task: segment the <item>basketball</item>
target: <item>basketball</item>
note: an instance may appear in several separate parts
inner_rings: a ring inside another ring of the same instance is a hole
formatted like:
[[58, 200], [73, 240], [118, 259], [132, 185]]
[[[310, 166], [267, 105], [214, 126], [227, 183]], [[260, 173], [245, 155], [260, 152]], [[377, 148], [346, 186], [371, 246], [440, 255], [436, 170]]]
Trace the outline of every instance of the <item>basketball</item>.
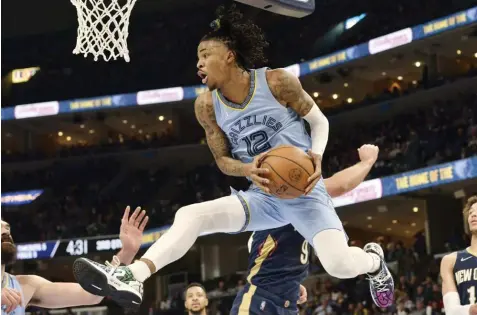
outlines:
[[282, 199], [292, 199], [303, 195], [308, 184], [307, 181], [310, 176], [314, 173], [314, 166], [311, 157], [302, 150], [292, 146], [280, 146], [280, 147], [270, 150], [261, 161], [260, 168], [268, 168], [270, 172], [265, 177], [270, 180], [269, 186], [271, 194]]

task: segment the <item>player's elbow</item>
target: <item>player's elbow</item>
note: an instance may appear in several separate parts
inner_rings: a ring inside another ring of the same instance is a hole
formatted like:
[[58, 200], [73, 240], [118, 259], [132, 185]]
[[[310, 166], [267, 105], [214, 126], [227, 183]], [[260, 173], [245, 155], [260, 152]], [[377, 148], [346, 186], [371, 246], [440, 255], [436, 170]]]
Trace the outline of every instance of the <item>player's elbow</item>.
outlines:
[[215, 160], [218, 167], [223, 174], [228, 175], [227, 173], [226, 162], [224, 158], [225, 157], [216, 157]]
[[320, 111], [316, 105], [315, 105], [311, 108], [310, 112], [303, 118], [310, 124], [310, 128], [313, 129], [317, 127], [321, 129], [329, 129], [329, 122], [327, 117]]
[[329, 185], [331, 186], [326, 186], [328, 193], [332, 198], [338, 197], [346, 193], [347, 191], [347, 187], [343, 185]]
[[322, 113], [321, 112], [320, 119], [320, 125], [321, 123], [323, 127], [329, 129], [329, 121], [327, 117]]
[[340, 182], [339, 178], [335, 175], [332, 176], [332, 177], [325, 179], [324, 180], [325, 187], [329, 195], [333, 198], [338, 197], [344, 194], [350, 190], [350, 188], [347, 181]]

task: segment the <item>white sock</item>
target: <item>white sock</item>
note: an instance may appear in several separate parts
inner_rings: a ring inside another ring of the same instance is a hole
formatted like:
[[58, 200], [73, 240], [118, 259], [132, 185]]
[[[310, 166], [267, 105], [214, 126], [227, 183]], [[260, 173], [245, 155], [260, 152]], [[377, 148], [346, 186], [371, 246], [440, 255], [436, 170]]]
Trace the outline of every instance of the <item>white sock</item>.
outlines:
[[145, 262], [138, 260], [132, 264], [127, 267], [131, 270], [131, 271], [136, 279], [137, 280], [141, 282], [143, 282], [148, 278], [151, 276], [151, 272], [148, 266]]
[[377, 272], [380, 269], [381, 265], [381, 261], [382, 263], [380, 256], [374, 253], [371, 253], [367, 252], [367, 254], [371, 256], [373, 263], [372, 261], [372, 266], [369, 272], [366, 273], [373, 273]]

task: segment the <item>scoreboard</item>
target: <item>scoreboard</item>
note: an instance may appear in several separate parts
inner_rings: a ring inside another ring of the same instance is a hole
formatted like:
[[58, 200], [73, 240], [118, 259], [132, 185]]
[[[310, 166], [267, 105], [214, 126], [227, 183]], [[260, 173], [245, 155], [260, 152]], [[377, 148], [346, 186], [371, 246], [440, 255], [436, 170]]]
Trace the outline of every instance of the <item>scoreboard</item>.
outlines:
[[[52, 240], [40, 242], [21, 243], [16, 244], [17, 250], [17, 260], [43, 259], [49, 259], [57, 257], [82, 256], [94, 253], [107, 252], [117, 252], [122, 248], [122, 244], [119, 235], [106, 235], [108, 236], [88, 237], [84, 237], [60, 240]], [[143, 233], [141, 244], [141, 248], [145, 248], [150, 246], [166, 232], [170, 226], [162, 226], [162, 227], [151, 229]], [[208, 233], [204, 233], [200, 235], [205, 235]]]
[[[94, 253], [109, 252], [117, 252], [122, 248], [122, 244], [119, 235], [107, 235], [109, 236], [85, 237], [61, 240], [52, 240], [41, 242], [22, 243], [16, 244], [17, 252], [17, 260], [45, 259], [49, 259], [57, 257], [73, 257], [82, 256]], [[147, 248], [160, 238], [163, 234], [167, 232], [171, 226], [167, 225], [158, 228], [154, 228], [144, 232], [142, 236], [141, 244], [141, 248]], [[204, 233], [199, 234], [203, 236], [214, 233]]]
[[75, 256], [82, 256], [92, 253], [96, 253], [108, 251], [116, 251], [122, 248], [121, 240], [116, 236], [109, 237], [105, 236], [106, 237], [94, 238], [80, 238], [65, 240], [53, 240], [42, 242], [17, 244], [17, 260], [40, 259], [48, 259], [56, 257]]

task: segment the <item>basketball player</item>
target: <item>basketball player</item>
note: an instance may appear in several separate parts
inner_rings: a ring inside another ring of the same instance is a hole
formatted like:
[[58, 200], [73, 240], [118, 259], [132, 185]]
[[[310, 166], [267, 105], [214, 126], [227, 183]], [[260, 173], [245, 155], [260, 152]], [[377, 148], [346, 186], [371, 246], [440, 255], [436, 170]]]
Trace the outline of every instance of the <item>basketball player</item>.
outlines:
[[[32, 305], [45, 308], [59, 308], [98, 304], [104, 297], [93, 295], [85, 291], [76, 283], [71, 283], [51, 282], [41, 277], [34, 275], [19, 275], [15, 276], [5, 272], [5, 267], [15, 261], [16, 255], [16, 247], [11, 235], [10, 225], [2, 219], [1, 224], [1, 261], [2, 293], [1, 301], [2, 307], [2, 314], [19, 315], [25, 314], [26, 305]], [[130, 264], [139, 250], [142, 240], [142, 235], [145, 227], [148, 221], [145, 211], [138, 207], [130, 217], [130, 207], [127, 207], [121, 220], [120, 235], [120, 239], [122, 243], [122, 250], [112, 259], [119, 263]]]
[[[199, 75], [210, 91], [200, 95], [195, 102], [196, 116], [205, 131], [208, 144], [219, 168], [227, 175], [246, 177], [254, 183], [246, 192], [241, 191], [230, 196], [183, 207], [176, 212], [175, 219], [169, 231], [152, 245], [140, 260], [127, 267], [119, 267], [121, 273], [113, 277], [104, 265], [98, 265], [86, 259], [77, 259], [77, 280], [87, 290], [96, 287], [102, 288], [94, 294], [105, 294], [111, 287], [117, 296], [116, 302], [129, 308], [142, 302], [142, 282], [164, 266], [182, 257], [191, 247], [201, 233], [232, 233], [271, 229], [290, 224], [313, 246], [326, 271], [336, 278], [352, 278], [365, 273], [369, 274], [372, 296], [379, 307], [387, 307], [392, 303], [394, 287], [393, 279], [383, 260], [384, 254], [379, 245], [374, 243], [367, 244], [364, 249], [348, 246], [342, 224], [334, 209], [321, 177], [321, 160], [328, 140], [329, 128], [328, 121], [311, 98], [302, 88], [299, 79], [283, 69], [251, 69], [255, 64], [264, 61], [263, 50], [267, 45], [259, 27], [248, 21], [242, 22], [240, 13], [233, 10], [220, 13], [219, 18], [212, 23], [215, 28], [201, 40], [197, 50]], [[315, 171], [308, 180], [309, 184], [302, 197], [287, 200], [280, 199], [269, 194], [268, 181], [264, 176], [269, 170], [258, 167], [267, 150], [281, 145], [292, 145], [308, 152], [314, 161]], [[305, 130], [304, 119], [310, 124], [311, 138]]]
[[467, 249], [449, 254], [443, 257], [441, 264], [440, 271], [442, 279], [442, 291], [445, 310], [445, 315], [477, 315], [476, 293], [477, 287], [477, 195], [469, 198], [466, 205], [463, 210], [463, 214], [469, 225], [469, 230], [471, 234], [471, 245]]
[[[254, 232], [250, 237], [248, 245], [250, 254], [247, 280], [247, 284], [236, 296], [230, 315], [245, 314], [271, 314], [290, 315], [298, 313], [297, 305], [306, 302], [306, 289], [300, 285], [307, 276], [309, 257], [311, 250], [307, 241], [291, 225], [268, 230]], [[331, 197], [337, 197], [350, 191], [359, 185], [365, 178], [376, 161], [379, 149], [373, 145], [363, 145], [357, 150], [361, 161], [355, 165], [339, 172], [324, 180], [325, 186]]]
[[206, 307], [208, 306], [208, 301], [207, 294], [205, 289], [202, 284], [196, 283], [190, 283], [187, 287], [184, 293], [185, 307], [189, 315], [207, 315]]

